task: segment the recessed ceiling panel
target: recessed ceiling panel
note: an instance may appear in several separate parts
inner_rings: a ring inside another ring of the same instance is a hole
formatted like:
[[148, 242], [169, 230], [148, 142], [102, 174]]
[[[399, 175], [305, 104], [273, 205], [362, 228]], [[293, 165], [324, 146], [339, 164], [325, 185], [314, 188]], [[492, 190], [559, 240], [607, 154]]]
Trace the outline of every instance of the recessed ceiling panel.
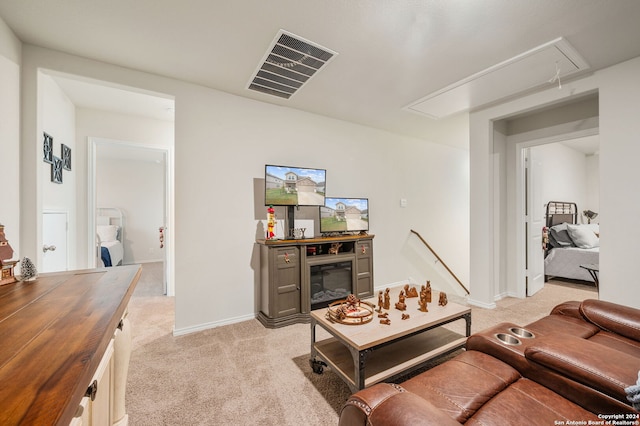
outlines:
[[559, 38], [491, 67], [424, 97], [409, 105], [404, 109], [438, 119], [475, 108], [543, 85], [553, 85], [561, 86], [563, 78], [575, 73], [589, 68], [588, 64], [564, 39]]

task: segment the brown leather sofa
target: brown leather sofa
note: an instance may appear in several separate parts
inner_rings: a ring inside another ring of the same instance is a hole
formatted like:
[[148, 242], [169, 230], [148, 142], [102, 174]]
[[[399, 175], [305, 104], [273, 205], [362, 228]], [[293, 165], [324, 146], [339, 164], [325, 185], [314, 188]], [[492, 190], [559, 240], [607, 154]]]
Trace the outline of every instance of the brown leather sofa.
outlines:
[[595, 300], [581, 302], [567, 302], [557, 306], [549, 315], [523, 327], [509, 323], [502, 323], [469, 337], [465, 352], [400, 384], [381, 383], [355, 393], [345, 404], [340, 415], [340, 425], [489, 425], [522, 424], [533, 425], [602, 424], [614, 420], [620, 424], [637, 424], [640, 415], [627, 400], [625, 388], [636, 383], [640, 366], [640, 310]]

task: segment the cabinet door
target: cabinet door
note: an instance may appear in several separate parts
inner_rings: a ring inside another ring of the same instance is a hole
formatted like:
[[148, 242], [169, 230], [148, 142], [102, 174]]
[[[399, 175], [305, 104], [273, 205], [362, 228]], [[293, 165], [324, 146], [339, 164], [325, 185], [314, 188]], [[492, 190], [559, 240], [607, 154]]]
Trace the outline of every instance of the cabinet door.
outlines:
[[113, 397], [112, 379], [113, 365], [113, 341], [112, 339], [101, 361], [90, 385], [95, 383], [97, 386], [94, 396], [89, 402], [89, 412], [87, 424], [91, 426], [112, 426], [111, 415], [112, 409], [111, 405]]
[[358, 298], [364, 298], [373, 296], [373, 257], [372, 240], [365, 240], [363, 241], [358, 241], [355, 248], [357, 268], [356, 281], [356, 294]]
[[275, 294], [274, 296], [276, 317], [282, 317], [299, 313], [301, 312], [300, 287], [300, 251], [299, 247], [287, 247], [281, 248], [273, 249], [273, 254], [275, 258], [274, 284]]

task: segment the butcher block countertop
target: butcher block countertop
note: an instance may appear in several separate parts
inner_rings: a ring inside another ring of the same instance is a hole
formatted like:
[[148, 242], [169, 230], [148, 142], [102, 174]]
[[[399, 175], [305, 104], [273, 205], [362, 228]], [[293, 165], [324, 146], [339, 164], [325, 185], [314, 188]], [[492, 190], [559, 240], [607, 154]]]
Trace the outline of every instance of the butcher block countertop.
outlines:
[[14, 283], [0, 286], [0, 425], [68, 425], [74, 415], [127, 307], [140, 275], [141, 269], [139, 265], [43, 274], [35, 281]]

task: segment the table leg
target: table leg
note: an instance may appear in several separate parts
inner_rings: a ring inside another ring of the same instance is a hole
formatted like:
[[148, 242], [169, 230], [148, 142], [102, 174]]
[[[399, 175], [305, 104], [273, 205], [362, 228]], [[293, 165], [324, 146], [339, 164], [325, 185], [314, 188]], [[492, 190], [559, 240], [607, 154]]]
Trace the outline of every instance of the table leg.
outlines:
[[314, 373], [319, 374], [323, 373], [324, 368], [327, 364], [321, 360], [317, 360], [317, 351], [315, 347], [316, 339], [316, 328], [317, 322], [312, 316], [310, 324], [311, 330], [310, 336], [311, 334], [310, 356], [309, 363], [311, 368]]
[[468, 314], [464, 314], [463, 317], [465, 319], [466, 325], [466, 337], [469, 337], [471, 334], [471, 313], [466, 313]]
[[354, 348], [349, 348], [352, 355], [354, 366], [354, 380], [356, 388], [355, 391], [360, 390], [365, 388], [365, 375], [366, 359], [367, 355], [371, 350], [358, 351]]

